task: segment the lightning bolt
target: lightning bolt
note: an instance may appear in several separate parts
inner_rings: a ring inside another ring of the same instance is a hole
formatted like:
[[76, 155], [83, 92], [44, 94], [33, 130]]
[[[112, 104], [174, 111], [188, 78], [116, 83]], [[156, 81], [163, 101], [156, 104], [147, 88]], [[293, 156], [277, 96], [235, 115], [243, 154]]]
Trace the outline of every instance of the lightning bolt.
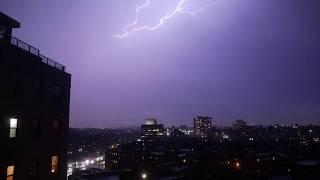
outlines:
[[147, 25], [143, 26], [138, 26], [139, 19], [139, 15], [141, 10], [148, 7], [151, 3], [150, 0], [147, 0], [145, 3], [140, 6], [137, 6], [136, 9], [135, 21], [132, 23], [126, 26], [125, 27], [122, 34], [114, 34], [113, 36], [120, 39], [125, 38], [132, 34], [136, 32], [143, 31], [143, 30], [154, 31], [158, 29], [162, 26], [169, 20], [173, 17], [179, 14], [185, 14], [193, 16], [195, 16], [199, 13], [205, 11], [209, 8], [213, 6], [217, 6], [217, 4], [213, 2], [211, 2], [207, 4], [201, 8], [198, 9], [193, 11], [189, 11], [184, 8], [183, 8], [187, 2], [191, 0], [180, 0], [176, 6], [175, 9], [163, 17], [159, 20], [158, 24], [151, 26]]
[[132, 23], [128, 25], [124, 28], [124, 31], [127, 32], [129, 28], [130, 29], [132, 27], [133, 27], [138, 24], [140, 11], [141, 10], [149, 6], [150, 4], [150, 0], [147, 0], [145, 3], [140, 6], [136, 7], [135, 21]]

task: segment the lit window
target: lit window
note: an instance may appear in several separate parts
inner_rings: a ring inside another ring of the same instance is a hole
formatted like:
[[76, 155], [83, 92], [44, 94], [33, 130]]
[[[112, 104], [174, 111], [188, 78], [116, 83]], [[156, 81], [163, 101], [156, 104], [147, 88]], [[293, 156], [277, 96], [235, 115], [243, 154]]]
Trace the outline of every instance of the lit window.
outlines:
[[56, 173], [58, 169], [58, 156], [52, 156], [51, 163], [51, 173]]
[[17, 125], [17, 119], [15, 118], [10, 118], [10, 128], [9, 137], [12, 138], [16, 137]]
[[13, 180], [14, 176], [14, 166], [12, 165], [13, 166], [8, 166], [7, 169], [7, 173], [6, 180]]

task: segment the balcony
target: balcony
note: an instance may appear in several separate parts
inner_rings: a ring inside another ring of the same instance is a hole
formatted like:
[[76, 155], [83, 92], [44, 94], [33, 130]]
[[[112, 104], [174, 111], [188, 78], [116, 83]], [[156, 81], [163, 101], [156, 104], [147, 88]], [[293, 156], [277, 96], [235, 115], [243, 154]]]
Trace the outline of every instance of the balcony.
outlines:
[[45, 63], [46, 64], [62, 71], [65, 72], [65, 66], [41, 54], [40, 55], [40, 50], [12, 36], [11, 37], [11, 44], [24, 50], [28, 52], [41, 58], [41, 62]]

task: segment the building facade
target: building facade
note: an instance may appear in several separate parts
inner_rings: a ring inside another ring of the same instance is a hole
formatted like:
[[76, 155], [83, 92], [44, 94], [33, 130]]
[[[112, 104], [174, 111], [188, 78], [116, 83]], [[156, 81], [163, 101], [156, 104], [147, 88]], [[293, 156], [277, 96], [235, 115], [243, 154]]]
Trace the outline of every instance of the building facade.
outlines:
[[65, 72], [64, 66], [42, 55], [38, 49], [12, 36], [12, 28], [20, 28], [20, 23], [4, 14], [0, 12], [0, 108], [0, 179], [11, 180], [65, 180], [67, 173], [67, 136], [69, 124], [69, 108], [71, 81], [71, 75]]

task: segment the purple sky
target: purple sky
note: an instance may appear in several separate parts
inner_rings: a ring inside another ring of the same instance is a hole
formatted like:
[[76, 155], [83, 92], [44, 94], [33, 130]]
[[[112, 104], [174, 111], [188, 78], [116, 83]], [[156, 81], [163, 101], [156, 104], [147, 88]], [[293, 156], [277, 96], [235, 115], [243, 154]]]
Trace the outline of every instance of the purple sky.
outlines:
[[[42, 53], [67, 66], [67, 71], [72, 74], [72, 90], [70, 123], [72, 127], [123, 127], [141, 124], [146, 117], [155, 117], [160, 122], [166, 125], [191, 125], [193, 117], [197, 115], [208, 115], [213, 117], [217, 125], [230, 125], [236, 118], [242, 118], [252, 124], [289, 123], [320, 123], [320, 0], [217, 0], [219, 7], [212, 7], [194, 17], [186, 15], [177, 15], [156, 31], [141, 31], [120, 40], [111, 35], [115, 33], [121, 33], [124, 26], [134, 21], [135, 7], [145, 1], [125, 0], [79, 0], [75, 1], [57, 0], [52, 1], [34, 0], [23, 1], [19, 0], [1, 0], [0, 10], [21, 22], [21, 28], [14, 31], [14, 35], [40, 49]], [[141, 13], [141, 24], [156, 24], [162, 15], [175, 6], [176, 0], [151, 0], [152, 3], [158, 3]]]

